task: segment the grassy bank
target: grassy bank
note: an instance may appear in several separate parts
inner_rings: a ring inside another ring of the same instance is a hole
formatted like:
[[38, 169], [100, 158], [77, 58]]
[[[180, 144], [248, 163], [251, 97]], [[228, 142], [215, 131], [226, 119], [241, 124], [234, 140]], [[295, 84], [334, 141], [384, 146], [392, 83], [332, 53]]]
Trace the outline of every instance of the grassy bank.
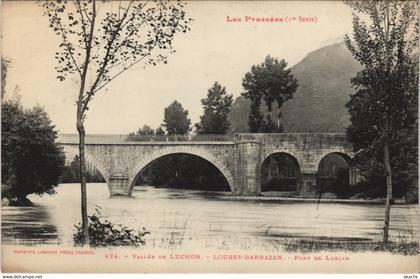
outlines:
[[419, 244], [416, 242], [389, 242], [386, 246], [382, 242], [360, 241], [350, 241], [346, 242], [328, 241], [319, 241], [307, 239], [300, 239], [298, 240], [292, 240], [287, 244], [284, 245], [284, 247], [287, 252], [319, 252], [323, 251], [334, 252], [344, 251], [357, 252], [389, 252], [393, 254], [414, 255], [419, 255]]

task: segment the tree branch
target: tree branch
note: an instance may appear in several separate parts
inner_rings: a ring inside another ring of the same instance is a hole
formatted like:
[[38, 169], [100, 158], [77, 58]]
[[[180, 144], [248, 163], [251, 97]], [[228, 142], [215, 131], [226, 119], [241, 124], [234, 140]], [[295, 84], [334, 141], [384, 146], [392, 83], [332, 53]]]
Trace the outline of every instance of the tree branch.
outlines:
[[[108, 45], [106, 53], [103, 60], [102, 65], [100, 69], [96, 79], [87, 93], [85, 98], [83, 99], [82, 112], [83, 113], [84, 113], [88, 106], [88, 104], [95, 93], [95, 89], [102, 78], [105, 72], [106, 67], [109, 61], [109, 57], [112, 49], [112, 46], [118, 34], [121, 30], [121, 26], [122, 26], [124, 21], [127, 17], [130, 8], [133, 2], [134, 1], [130, 1], [130, 2], [125, 13], [123, 17], [119, 23], [117, 28], [114, 31], [111, 38], [108, 42]], [[115, 54], [115, 52], [112, 53]]]
[[[135, 28], [137, 29], [133, 29], [121, 42], [115, 49], [114, 54], [123, 44], [124, 46], [124, 42], [132, 36], [135, 32], [139, 31], [142, 25], [147, 22], [147, 19], [145, 19]], [[157, 12], [159, 10], [157, 10], [150, 16], [154, 16]], [[146, 6], [149, 1], [147, 1], [143, 7], [142, 8], [142, 9]]]
[[[80, 15], [81, 19], [82, 31], [83, 31], [85, 47], [87, 48], [87, 40], [88, 36], [86, 30], [86, 24], [83, 15], [82, 11], [82, 7], [80, 5], [80, 0], [74, 0], [72, 2], [76, 8], [76, 9]], [[92, 24], [91, 20], [90, 23], [91, 24]]]
[[[125, 67], [120, 71], [110, 78], [104, 84], [100, 85], [96, 88], [91, 91], [91, 94], [94, 94], [103, 88], [113, 80], [126, 71], [140, 62], [145, 58], [149, 56], [147, 55], [145, 55], [143, 56], [129, 65], [130, 66]], [[139, 27], [147, 21], [145, 19], [139, 26]], [[168, 27], [165, 29], [167, 30], [170, 28]], [[152, 14], [154, 15], [156, 12]], [[144, 8], [144, 7], [145, 6], [141, 7]]]
[[144, 56], [142, 57], [123, 69], [116, 74], [112, 77], [108, 79], [105, 83], [96, 88], [93, 92], [93, 94], [97, 92], [103, 88], [110, 82], [116, 78], [124, 72], [128, 70], [135, 65], [141, 61], [148, 56]]
[[72, 61], [74, 65], [80, 76], [82, 76], [82, 73], [79, 66], [76, 61], [71, 51], [70, 46], [70, 42], [68, 42], [66, 34], [66, 30], [64, 28], [61, 24], [59, 24], [59, 28], [61, 32], [61, 37], [62, 35], [63, 42], [66, 47], [68, 53], [71, 58]]
[[86, 80], [86, 75], [88, 70], [91, 52], [91, 46], [93, 38], [94, 31], [95, 25], [96, 13], [95, 4], [96, 4], [95, 0], [93, 0], [92, 3], [92, 22], [90, 26], [90, 33], [88, 38], [87, 39], [88, 43], [86, 51], [85, 62], [83, 66], [83, 70], [81, 80], [81, 85], [78, 98], [77, 105], [77, 118], [83, 120], [84, 118], [84, 114], [85, 110], [83, 102], [85, 84]]

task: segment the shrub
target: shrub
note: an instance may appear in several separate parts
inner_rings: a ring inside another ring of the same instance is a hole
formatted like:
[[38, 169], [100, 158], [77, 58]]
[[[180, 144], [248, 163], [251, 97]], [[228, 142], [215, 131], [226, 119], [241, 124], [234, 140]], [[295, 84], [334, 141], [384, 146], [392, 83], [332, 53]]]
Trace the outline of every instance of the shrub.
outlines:
[[317, 193], [320, 195], [324, 193], [333, 193], [339, 198], [348, 198], [352, 193], [352, 187], [354, 186], [349, 186], [349, 174], [347, 169], [339, 169], [334, 176], [317, 176]]
[[[107, 220], [103, 220], [102, 215], [99, 209], [95, 208], [94, 214], [88, 217], [89, 219], [88, 225], [90, 246], [95, 247], [120, 246], [133, 246], [137, 247], [145, 245], [145, 241], [144, 236], [151, 233], [144, 228], [141, 230], [135, 231], [120, 224], [114, 224]], [[80, 223], [74, 227], [76, 227], [76, 231], [73, 235], [74, 244], [77, 246], [83, 245], [84, 238], [81, 224]]]
[[288, 191], [288, 192], [292, 191], [296, 191], [296, 178], [292, 177], [281, 177], [279, 178], [273, 178], [269, 180], [262, 183], [262, 191]]

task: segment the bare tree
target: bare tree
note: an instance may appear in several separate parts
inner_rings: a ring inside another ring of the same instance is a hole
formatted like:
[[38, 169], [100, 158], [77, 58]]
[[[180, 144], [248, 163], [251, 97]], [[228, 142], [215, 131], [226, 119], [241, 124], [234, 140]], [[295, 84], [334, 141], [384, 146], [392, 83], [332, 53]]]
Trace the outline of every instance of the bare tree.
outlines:
[[175, 51], [171, 46], [176, 33], [187, 32], [192, 19], [186, 17], [184, 9], [185, 3], [178, 1], [118, 1], [112, 2], [89, 0], [83, 1], [79, 0], [57, 1], [40, 1], [39, 5], [43, 8], [44, 14], [49, 20], [49, 26], [60, 39], [59, 50], [55, 53], [57, 78], [62, 81], [68, 76], [75, 75], [80, 84], [77, 100], [76, 126], [79, 134], [82, 226], [85, 244], [89, 244], [86, 186], [85, 143], [85, 131], [84, 124], [91, 99], [112, 81], [123, 73], [136, 65], [155, 65], [160, 62], [167, 63], [167, 56]]

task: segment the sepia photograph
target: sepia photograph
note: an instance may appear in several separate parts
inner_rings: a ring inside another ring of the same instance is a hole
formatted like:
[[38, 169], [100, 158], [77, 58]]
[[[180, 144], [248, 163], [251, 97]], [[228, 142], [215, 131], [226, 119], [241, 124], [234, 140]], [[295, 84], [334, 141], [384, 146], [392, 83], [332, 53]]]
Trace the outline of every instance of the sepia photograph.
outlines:
[[337, 274], [380, 273], [418, 274], [420, 270], [419, 242], [418, 159], [419, 25], [418, 2], [410, 0], [278, 1], [72, 0], [4, 1], [1, 5], [1, 267], [3, 273], [213, 273]]

